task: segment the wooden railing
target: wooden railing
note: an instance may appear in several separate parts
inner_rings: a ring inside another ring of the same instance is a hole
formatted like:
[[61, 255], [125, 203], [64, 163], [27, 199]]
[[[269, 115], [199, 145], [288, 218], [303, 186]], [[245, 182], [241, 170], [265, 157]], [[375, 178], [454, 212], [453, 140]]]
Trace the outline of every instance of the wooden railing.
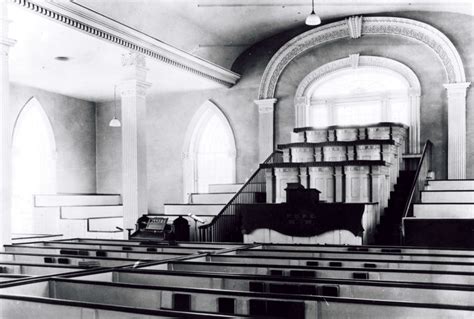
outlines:
[[401, 231], [402, 239], [402, 244], [404, 241], [404, 223], [403, 218], [413, 216], [413, 203], [420, 202], [421, 192], [424, 188], [426, 184], [427, 180], [428, 173], [431, 168], [432, 149], [433, 143], [428, 139], [424, 146], [422, 154], [418, 163], [413, 182], [410, 191], [409, 196], [405, 205], [402, 217]]
[[[258, 168], [220, 212], [209, 224], [199, 227], [199, 241], [218, 242], [243, 242], [243, 236], [241, 230], [241, 218], [239, 214], [239, 209], [242, 204], [250, 204], [260, 202], [265, 202], [266, 186], [265, 169]], [[275, 151], [262, 163], [266, 164], [282, 162], [282, 151]]]

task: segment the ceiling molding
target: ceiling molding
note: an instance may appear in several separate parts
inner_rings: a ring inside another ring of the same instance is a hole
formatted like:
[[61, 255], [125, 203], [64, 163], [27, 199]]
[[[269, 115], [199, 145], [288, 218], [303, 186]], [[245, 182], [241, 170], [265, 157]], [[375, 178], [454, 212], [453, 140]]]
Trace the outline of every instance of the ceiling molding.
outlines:
[[[420, 42], [427, 46], [437, 55], [443, 66], [449, 83], [465, 82], [465, 74], [464, 67], [459, 54], [452, 42], [441, 32], [433, 27], [425, 23], [410, 19], [393, 17], [362, 17], [361, 35], [390, 35], [406, 37]], [[290, 62], [305, 51], [318, 46], [335, 40], [352, 37], [351, 26], [351, 19], [346, 19], [315, 28], [300, 35], [294, 38], [281, 47], [274, 55], [268, 64], [263, 74], [259, 90], [259, 99], [273, 98], [275, 93], [277, 83], [283, 71]]]
[[92, 36], [112, 43], [133, 51], [139, 52], [149, 57], [220, 84], [227, 87], [231, 87], [240, 79], [240, 75], [227, 69], [185, 52], [138, 31], [98, 13], [79, 5], [72, 0], [66, 1], [60, 1], [48, 0], [40, 5], [28, 0], [9, 0], [13, 3], [38, 14], [63, 24]]

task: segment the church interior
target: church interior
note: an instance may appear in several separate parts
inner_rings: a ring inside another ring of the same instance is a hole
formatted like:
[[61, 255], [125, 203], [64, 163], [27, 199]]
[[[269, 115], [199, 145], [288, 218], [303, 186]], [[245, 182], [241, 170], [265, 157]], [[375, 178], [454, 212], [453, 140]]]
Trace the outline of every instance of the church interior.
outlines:
[[209, 318], [474, 318], [474, 123], [474, 2], [470, 0], [324, 0], [0, 0], [1, 73], [0, 96], [0, 319]]

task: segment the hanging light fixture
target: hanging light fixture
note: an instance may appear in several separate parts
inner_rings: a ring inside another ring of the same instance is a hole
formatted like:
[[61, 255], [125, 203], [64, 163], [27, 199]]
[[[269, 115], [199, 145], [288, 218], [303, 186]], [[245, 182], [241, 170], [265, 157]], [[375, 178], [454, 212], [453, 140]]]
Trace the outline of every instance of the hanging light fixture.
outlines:
[[306, 25], [311, 26], [315, 26], [321, 24], [321, 18], [315, 13], [314, 8], [314, 0], [312, 0], [312, 11], [310, 15], [306, 18], [305, 23]]
[[114, 86], [114, 115], [113, 119], [109, 122], [109, 126], [112, 127], [121, 127], [121, 123], [119, 119], [117, 118], [117, 114], [116, 95], [116, 86]]

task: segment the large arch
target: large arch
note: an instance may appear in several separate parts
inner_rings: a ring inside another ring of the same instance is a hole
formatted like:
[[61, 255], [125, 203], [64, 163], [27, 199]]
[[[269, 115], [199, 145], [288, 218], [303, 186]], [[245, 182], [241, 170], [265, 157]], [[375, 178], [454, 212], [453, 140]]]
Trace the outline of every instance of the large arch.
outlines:
[[410, 132], [409, 150], [413, 153], [418, 153], [420, 150], [420, 102], [421, 88], [419, 80], [415, 73], [407, 66], [395, 60], [383, 57], [373, 56], [365, 56], [357, 54], [351, 54], [349, 57], [333, 61], [321, 66], [308, 74], [300, 83], [297, 88], [294, 100], [296, 127], [306, 126], [306, 116], [309, 103], [309, 99], [311, 88], [317, 83], [342, 70], [355, 69], [365, 67], [384, 70], [388, 70], [402, 77], [409, 85]]
[[294, 38], [281, 47], [274, 55], [268, 64], [263, 74], [259, 89], [259, 99], [269, 99], [274, 97], [277, 82], [286, 66], [295, 58], [306, 51], [328, 42], [345, 38], [357, 38], [363, 35], [388, 35], [406, 37], [419, 41], [433, 50], [442, 63], [449, 83], [460, 83], [466, 81], [464, 67], [459, 54], [451, 41], [441, 32], [435, 28], [425, 23], [410, 19], [394, 17], [358, 17], [350, 17], [350, 18], [318, 27], [310, 30]]
[[[200, 152], [202, 151], [203, 139], [208, 137], [211, 129], [212, 131], [212, 122], [217, 123], [222, 129], [221, 136], [217, 137], [222, 139], [221, 144], [227, 145], [226, 153], [218, 155], [222, 157], [222, 161], [227, 162], [221, 169], [226, 170], [225, 175], [222, 179], [223, 182], [230, 183], [235, 183], [236, 179], [236, 149], [235, 136], [228, 120], [218, 106], [208, 99], [199, 108], [194, 115], [188, 127], [185, 138], [183, 153], [183, 175], [184, 197], [185, 202], [189, 200], [189, 195], [203, 190], [200, 181], [201, 176], [199, 171], [200, 167]], [[218, 170], [219, 166], [214, 168]]]
[[23, 106], [16, 119], [13, 131], [12, 142], [12, 230], [16, 232], [22, 232], [31, 233], [35, 231], [34, 226], [39, 224], [34, 215], [34, 195], [39, 194], [56, 193], [56, 145], [54, 133], [48, 117], [38, 100], [33, 97]]
[[[283, 72], [290, 62], [308, 50], [339, 39], [351, 38], [356, 39], [364, 35], [382, 35], [403, 37], [417, 41], [429, 48], [438, 59], [443, 67], [446, 80], [446, 84], [438, 89], [447, 91], [448, 125], [448, 155], [447, 170], [449, 179], [466, 179], [466, 94], [471, 82], [466, 82], [464, 67], [459, 53], [451, 41], [441, 32], [435, 28], [425, 23], [410, 19], [394, 17], [370, 17], [354, 16], [343, 20], [312, 29], [294, 38], [281, 47], [273, 56], [264, 71], [259, 88], [257, 104], [268, 101], [272, 101], [272, 106], [276, 102], [275, 95], [276, 86]], [[273, 127], [265, 129], [262, 125], [260, 140], [272, 140], [274, 135]]]

